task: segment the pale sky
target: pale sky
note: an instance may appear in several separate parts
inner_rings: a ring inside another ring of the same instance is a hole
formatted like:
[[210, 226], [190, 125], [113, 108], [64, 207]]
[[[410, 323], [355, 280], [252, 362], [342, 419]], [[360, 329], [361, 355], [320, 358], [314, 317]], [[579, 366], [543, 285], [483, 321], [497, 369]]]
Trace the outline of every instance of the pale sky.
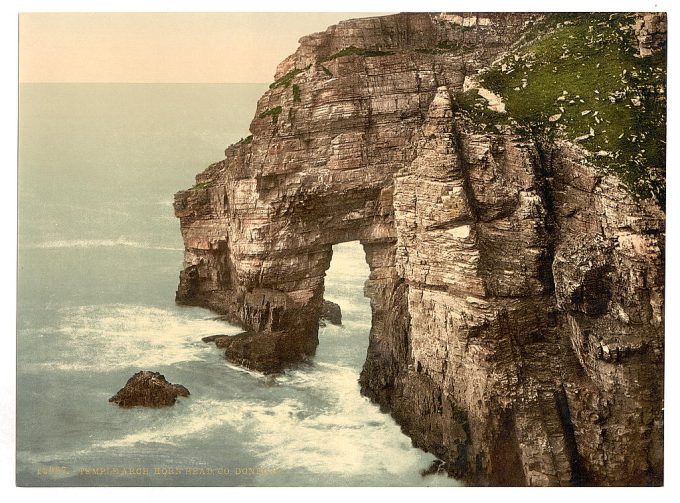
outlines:
[[255, 83], [272, 81], [277, 64], [297, 48], [299, 38], [310, 33], [321, 31], [343, 19], [381, 15], [377, 13], [32, 13], [19, 15], [19, 82], [179, 82], [204, 83], [208, 82]]

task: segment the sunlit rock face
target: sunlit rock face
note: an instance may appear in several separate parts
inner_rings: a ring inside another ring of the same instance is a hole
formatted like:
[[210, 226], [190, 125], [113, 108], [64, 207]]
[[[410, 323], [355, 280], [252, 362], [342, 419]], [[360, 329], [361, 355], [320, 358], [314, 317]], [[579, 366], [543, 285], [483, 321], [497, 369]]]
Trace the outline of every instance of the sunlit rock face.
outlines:
[[[324, 275], [330, 264], [333, 244], [353, 240], [362, 242], [371, 273], [364, 288], [374, 313], [367, 358], [360, 380], [362, 391], [395, 417], [416, 444], [443, 459], [450, 473], [476, 484], [535, 485], [643, 485], [663, 482], [663, 376], [664, 212], [650, 201], [636, 201], [614, 179], [597, 173], [570, 144], [542, 145], [501, 127], [497, 133], [475, 134], [452, 110], [451, 95], [519, 38], [534, 14], [432, 14], [416, 13], [347, 21], [301, 40], [299, 49], [278, 66], [275, 82], [258, 103], [250, 137], [226, 149], [226, 158], [197, 176], [197, 186], [174, 196], [186, 249], [176, 300], [207, 307], [229, 316], [248, 332], [227, 346], [227, 358], [265, 372], [278, 371], [314, 354], [323, 304]], [[257, 358], [258, 348], [266, 348], [266, 357]]]

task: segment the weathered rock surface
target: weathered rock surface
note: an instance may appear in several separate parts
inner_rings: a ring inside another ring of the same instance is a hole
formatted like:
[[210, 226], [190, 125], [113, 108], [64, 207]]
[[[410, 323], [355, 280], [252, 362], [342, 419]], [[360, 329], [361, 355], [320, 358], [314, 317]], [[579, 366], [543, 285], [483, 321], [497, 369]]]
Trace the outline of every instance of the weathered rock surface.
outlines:
[[320, 318], [334, 325], [342, 325], [342, 314], [341, 307], [337, 304], [328, 300], [324, 300], [322, 306]]
[[124, 387], [119, 390], [109, 401], [123, 407], [133, 407], [137, 406], [152, 407], [161, 407], [174, 405], [177, 397], [188, 397], [190, 393], [184, 386], [177, 384], [173, 384], [168, 382], [163, 375], [157, 372], [145, 371], [140, 371], [130, 378]]
[[443, 459], [449, 472], [476, 484], [527, 485], [655, 485], [663, 481], [664, 250], [665, 214], [651, 201], [636, 201], [615, 179], [597, 172], [578, 149], [569, 144], [542, 144], [504, 127], [496, 134], [479, 134], [452, 111], [451, 95], [516, 41], [536, 14], [436, 14], [416, 13], [348, 21], [301, 39], [300, 49], [277, 67], [276, 81], [259, 101], [249, 140], [228, 147], [225, 158], [197, 176], [198, 187], [175, 194], [175, 206], [186, 248], [177, 301], [210, 307], [244, 326], [245, 334], [215, 339], [231, 362], [271, 372], [314, 354], [323, 305], [324, 275], [330, 264], [333, 244], [353, 240], [363, 243], [370, 272], [364, 294], [371, 299], [372, 321], [367, 358], [360, 380], [362, 392], [394, 416], [415, 444]]
[[635, 33], [638, 40], [638, 45], [639, 55], [643, 57], [652, 55], [667, 44], [667, 18], [665, 13], [638, 13], [634, 27]]
[[268, 374], [280, 373], [288, 366], [306, 359], [309, 354], [299, 350], [296, 341], [291, 340], [295, 335], [294, 333], [278, 331], [280, 332], [243, 332], [232, 336], [226, 335], [205, 336], [202, 340], [207, 343], [215, 343], [216, 347], [225, 350], [225, 358], [230, 361], [239, 365]]

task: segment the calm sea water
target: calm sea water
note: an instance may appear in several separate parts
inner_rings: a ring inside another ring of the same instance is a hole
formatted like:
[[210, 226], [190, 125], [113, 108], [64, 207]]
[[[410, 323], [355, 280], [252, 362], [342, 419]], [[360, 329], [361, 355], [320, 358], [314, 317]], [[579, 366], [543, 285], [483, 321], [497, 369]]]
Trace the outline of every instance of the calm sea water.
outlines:
[[[205, 309], [175, 306], [174, 293], [182, 260], [182, 241], [171, 203], [174, 191], [193, 185], [193, 175], [221, 157], [225, 146], [248, 134], [248, 126], [265, 85], [144, 85], [36, 84], [20, 86], [20, 112], [17, 451], [17, 480], [22, 485], [457, 485], [456, 481], [440, 474], [421, 476], [435, 458], [415, 448], [391, 418], [360, 395], [357, 379], [365, 357], [371, 318], [369, 302], [361, 294], [368, 271], [360, 244], [336, 245], [325, 296], [341, 304], [344, 326], [321, 328], [319, 350], [313, 362], [274, 378], [228, 365], [214, 346], [200, 342], [203, 335], [240, 332]], [[192, 395], [167, 409], [121, 409], [107, 401], [138, 370], [161, 371], [169, 381], [185, 385]]]

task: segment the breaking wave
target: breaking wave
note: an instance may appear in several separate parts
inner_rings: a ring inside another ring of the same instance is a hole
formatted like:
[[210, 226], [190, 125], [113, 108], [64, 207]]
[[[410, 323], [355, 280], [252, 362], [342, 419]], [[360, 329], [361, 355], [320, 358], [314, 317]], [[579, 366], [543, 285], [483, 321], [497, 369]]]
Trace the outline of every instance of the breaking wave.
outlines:
[[239, 329], [222, 321], [211, 319], [197, 319], [179, 311], [134, 305], [115, 304], [61, 308], [60, 325], [44, 331], [41, 337], [58, 337], [60, 352], [55, 353], [50, 361], [42, 362], [41, 366], [64, 371], [105, 371], [113, 369], [154, 367], [199, 360], [215, 349], [201, 341], [202, 336], [218, 333], [237, 333]]
[[[284, 398], [276, 403], [270, 401], [237, 399], [233, 400], [201, 399], [194, 401], [190, 398], [182, 404], [187, 407], [182, 413], [122, 437], [95, 444], [94, 448], [124, 448], [142, 444], [164, 444], [174, 446], [211, 433], [226, 428], [239, 435], [252, 452], [262, 459], [262, 466], [269, 466], [287, 471], [296, 471], [302, 468], [317, 475], [360, 476], [369, 470], [395, 475], [406, 472], [417, 473], [422, 469], [425, 455], [414, 452], [409, 438], [399, 433], [399, 427], [390, 416], [380, 413], [378, 407], [359, 395], [356, 371], [339, 365], [320, 363], [304, 370], [290, 372], [276, 378], [276, 384], [297, 390], [299, 398]], [[310, 392], [315, 396], [324, 397], [313, 405], [305, 398]]]
[[73, 240], [58, 240], [48, 241], [34, 245], [26, 246], [30, 249], [54, 249], [77, 248], [87, 249], [88, 248], [115, 247], [123, 247], [141, 249], [161, 250], [168, 251], [184, 251], [184, 248], [157, 245], [121, 238], [117, 239], [97, 239], [85, 240], [81, 239]]

